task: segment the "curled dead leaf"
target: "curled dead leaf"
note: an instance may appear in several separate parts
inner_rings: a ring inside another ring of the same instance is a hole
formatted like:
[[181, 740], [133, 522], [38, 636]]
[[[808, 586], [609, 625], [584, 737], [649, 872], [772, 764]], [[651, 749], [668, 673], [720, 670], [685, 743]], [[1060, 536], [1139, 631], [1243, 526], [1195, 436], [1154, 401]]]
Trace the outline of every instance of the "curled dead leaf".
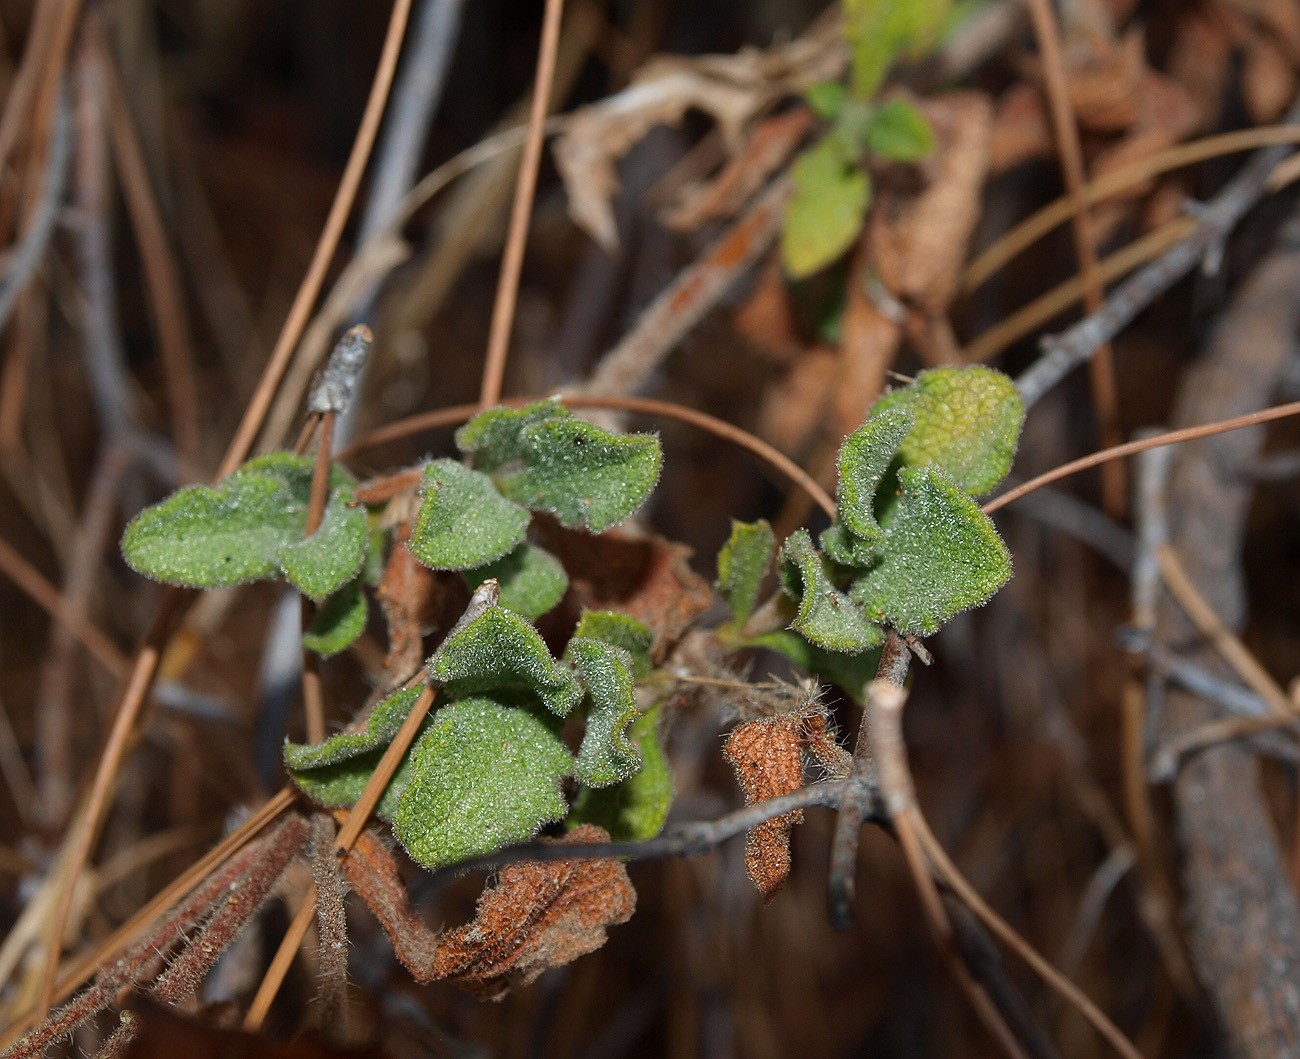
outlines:
[[[723, 749], [724, 760], [731, 764], [748, 803], [767, 800], [800, 789], [803, 785], [803, 767], [797, 714], [746, 722], [732, 731]], [[793, 825], [803, 821], [802, 810], [792, 810], [749, 830], [746, 842], [746, 863], [748, 875], [769, 902], [789, 874], [791, 863], [789, 836]]]
[[744, 49], [734, 55], [709, 55], [696, 57], [656, 56], [638, 70], [628, 88], [596, 104], [576, 110], [553, 147], [556, 163], [569, 195], [569, 210], [573, 220], [608, 251], [617, 249], [617, 234], [611, 202], [619, 187], [615, 164], [629, 149], [657, 125], [678, 123], [688, 109], [699, 109], [714, 119], [730, 149], [740, 149], [745, 125], [781, 97], [814, 82], [838, 77], [848, 60], [838, 29], [838, 19], [820, 19], [804, 37], [766, 50]]
[[[448, 979], [479, 995], [498, 999], [512, 986], [529, 984], [545, 970], [563, 965], [604, 945], [608, 927], [626, 922], [635, 910], [636, 896], [623, 864], [613, 859], [518, 863], [505, 867], [481, 895], [473, 921], [440, 934], [430, 929], [411, 907], [391, 853], [373, 834], [364, 833], [344, 865], [349, 882], [380, 920], [399, 959], [419, 983]], [[607, 842], [609, 837], [602, 828], [582, 824], [557, 842], [564, 844]]]
[[928, 185], [916, 196], [890, 192], [878, 200], [871, 232], [872, 256], [885, 286], [896, 296], [932, 315], [941, 315], [954, 297], [969, 238], [980, 215], [981, 195], [989, 164], [993, 109], [986, 94], [960, 90], [926, 101], [921, 107], [934, 130], [938, 144], [937, 152], [921, 165]]

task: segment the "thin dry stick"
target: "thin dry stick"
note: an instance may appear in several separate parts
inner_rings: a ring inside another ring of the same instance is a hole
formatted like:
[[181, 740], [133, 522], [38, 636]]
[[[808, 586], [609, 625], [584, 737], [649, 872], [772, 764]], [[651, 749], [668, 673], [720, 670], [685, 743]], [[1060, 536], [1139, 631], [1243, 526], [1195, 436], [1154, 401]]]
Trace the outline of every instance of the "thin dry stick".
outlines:
[[[1012, 344], [1077, 303], [1084, 295], [1084, 286], [1081, 276], [1075, 275], [1063, 281], [977, 335], [961, 349], [963, 360], [987, 362]], [[1098, 265], [1101, 281], [1107, 283], [1123, 277], [1156, 258], [1194, 233], [1197, 226], [1194, 219], [1185, 216], [1175, 218], [1132, 241], [1102, 259]]]
[[[1041, 54], [1053, 128], [1067, 192], [1074, 206], [1071, 217], [1073, 241], [1084, 289], [1086, 310], [1090, 315], [1101, 309], [1104, 300], [1091, 218], [1082, 192], [1086, 179], [1076, 116], [1071, 105], [1065, 60], [1054, 13], [1049, 0], [1029, 0], [1030, 15]], [[1109, 343], [1102, 343], [1090, 360], [1091, 391], [1103, 445], [1115, 445], [1122, 439], [1118, 414], [1113, 352]], [[1113, 518], [1122, 518], [1125, 505], [1125, 477], [1122, 463], [1107, 464], [1102, 475], [1103, 509]]]
[[[1063, 333], [1043, 339], [1043, 355], [1015, 380], [1027, 407], [1033, 405], [1075, 367], [1091, 357], [1102, 344], [1115, 336], [1152, 302], [1199, 265], [1212, 271], [1218, 266], [1229, 233], [1272, 186], [1274, 169], [1291, 152], [1287, 146], [1273, 146], [1255, 153], [1211, 201], [1195, 206], [1196, 228], [1188, 238], [1120, 285], [1108, 298], [1099, 312], [1090, 314]], [[1283, 121], [1300, 125], [1300, 98], [1291, 107]]]
[[368, 160], [392, 82], [410, 9], [411, 0], [395, 0], [376, 73], [354, 144], [307, 273], [296, 295], [280, 335], [216, 477], [224, 477], [236, 468], [247, 456], [308, 320], [340, 238]]
[[960, 293], [970, 293], [1031, 245], [1066, 221], [1079, 209], [1099, 203], [1165, 172], [1229, 154], [1263, 147], [1300, 142], [1300, 129], [1292, 125], [1269, 125], [1209, 136], [1150, 154], [1104, 174], [1080, 188], [1080, 196], [1064, 195], [1022, 221], [982, 252], [967, 265], [959, 284]]
[[690, 266], [680, 272], [640, 316], [632, 330], [608, 351], [577, 391], [600, 396], [627, 394], [638, 388], [672, 349], [732, 287], [738, 276], [745, 272], [777, 239], [791, 187], [788, 177], [777, 177], [755, 200]]
[[436, 699], [436, 688], [427, 685], [414, 704], [350, 812], [335, 841], [335, 849], [345, 853], [351, 850], [418, 731], [421, 724]]
[[59, 892], [50, 929], [47, 959], [37, 1005], [38, 1014], [42, 1018], [51, 1006], [62, 947], [63, 936], [71, 910], [77, 880], [88, 860], [107, 812], [112, 789], [135, 727], [135, 721], [147, 696], [165, 645], [177, 619], [193, 596], [193, 592], [173, 589], [168, 591], [163, 603], [134, 660], [132, 668], [113, 718], [108, 737], [93, 779], [85, 810], [76, 824], [66, 871], [58, 882]]
[[539, 53], [530, 110], [528, 136], [525, 145], [511, 213], [510, 223], [493, 310], [488, 346], [480, 394], [480, 405], [486, 408], [496, 403], [500, 397], [539, 165], [560, 33], [563, 0], [546, 0]]
[[1277, 716], [1297, 720], [1296, 706], [1281, 687], [1232, 631], [1196, 587], [1170, 544], [1164, 543], [1155, 548], [1155, 556], [1166, 586], [1190, 619], [1246, 684], [1260, 696]]
[[[328, 498], [336, 413], [332, 410], [322, 413], [304, 535], [309, 538], [319, 529]], [[322, 743], [326, 738], [324, 695], [319, 668], [319, 655], [304, 648], [302, 655], [302, 685], [307, 741], [311, 743]], [[301, 599], [302, 625], [305, 632], [315, 612], [315, 606], [305, 594]]]
[[198, 455], [199, 404], [180, 275], [170, 247], [163, 219], [151, 184], [148, 169], [116, 63], [112, 59], [103, 38], [100, 19], [88, 19], [92, 52], [97, 54], [108, 89], [108, 114], [113, 154], [145, 272], [147, 292], [157, 334], [170, 413], [171, 435], [182, 460], [193, 467]]
[[1160, 746], [1152, 757], [1149, 772], [1151, 783], [1167, 783], [1173, 781], [1183, 761], [1192, 754], [1220, 743], [1242, 739], [1294, 725], [1294, 717], [1266, 716], [1262, 717], [1228, 717], [1209, 722], [1182, 734]]
[[1141, 1053], [1088, 996], [1043, 957], [990, 907], [954, 864], [931, 831], [923, 814], [916, 810], [912, 821], [925, 853], [936, 869], [942, 881], [951, 888], [994, 935], [998, 937], [1035, 971], [1052, 988], [1076, 1008], [1110, 1045], [1126, 1059], [1143, 1059]]
[[1189, 441], [1300, 414], [1300, 402], [1292, 402], [1206, 425], [1170, 431], [1100, 451], [1062, 465], [1009, 490], [983, 505], [984, 512], [990, 514], [1025, 495], [1051, 483], [1098, 465], [1156, 447]]
[[46, 578], [4, 540], [0, 537], [0, 572], [50, 615], [52, 619], [67, 629], [112, 676], [121, 679], [130, 670], [131, 662], [101, 630], [76, 608], [70, 606], [55, 585]]
[[885, 805], [932, 933], [951, 971], [987, 1029], [1009, 1055], [1024, 1058], [1025, 1052], [983, 987], [976, 982], [964, 963], [956, 943], [955, 934], [912, 822], [916, 801], [902, 736], [902, 712], [908, 694], [902, 686], [886, 680], [874, 680], [866, 688], [864, 709], [872, 718], [866, 727]]
[[[59, 979], [55, 996], [57, 1002], [64, 1001], [94, 975], [98, 969], [111, 963], [117, 954], [167, 910], [192, 890], [211, 872], [250, 841], [292, 804], [297, 794], [292, 788], [285, 788], [270, 799], [242, 825], [151, 900], [108, 938], [64, 973]], [[16, 1038], [32, 1027], [37, 1022], [37, 1012], [33, 1010], [7, 1027], [0, 1043], [0, 1049], [8, 1048]]]
[[[377, 72], [354, 145], [309, 270], [299, 290], [275, 348], [216, 477], [225, 477], [244, 459], [308, 317], [351, 206], [374, 139], [395, 68], [411, 0], [395, 0]], [[48, 1011], [76, 881], [88, 858], [107, 808], [107, 799], [175, 618], [185, 609], [193, 594], [173, 589], [169, 594], [136, 657], [93, 780], [87, 811], [72, 842], [74, 851], [67, 875], [63, 877], [50, 937], [50, 951], [37, 1007], [41, 1015]]]
[[244, 1018], [243, 1029], [249, 1033], [260, 1030], [273, 1002], [313, 920], [316, 908], [316, 886], [312, 883], [305, 894], [303, 902], [282, 940]]
[[[599, 408], [672, 419], [698, 427], [748, 450], [801, 488], [833, 519], [836, 505], [827, 492], [794, 461], [758, 437], [721, 419], [669, 401], [639, 397], [594, 397], [578, 394], [559, 395], [559, 401], [572, 408]], [[479, 404], [455, 406], [420, 414], [396, 421], [362, 436], [338, 453], [338, 459], [346, 461], [365, 451], [414, 434], [464, 422], [481, 410]], [[509, 406], [517, 406], [544, 399], [541, 395], [511, 399], [503, 403]]]

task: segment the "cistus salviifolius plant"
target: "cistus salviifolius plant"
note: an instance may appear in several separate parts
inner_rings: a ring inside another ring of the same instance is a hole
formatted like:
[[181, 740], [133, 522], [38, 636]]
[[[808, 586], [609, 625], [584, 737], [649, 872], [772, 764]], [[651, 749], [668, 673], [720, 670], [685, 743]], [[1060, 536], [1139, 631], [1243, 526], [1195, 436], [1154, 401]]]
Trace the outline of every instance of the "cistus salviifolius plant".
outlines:
[[[556, 655], [533, 623], [560, 603], [569, 581], [562, 561], [529, 537], [539, 511], [566, 528], [598, 535], [632, 516], [652, 493], [661, 471], [662, 451], [655, 435], [618, 435], [575, 417], [557, 400], [481, 413], [456, 433], [463, 460], [433, 459], [420, 471], [419, 502], [405, 547], [430, 570], [460, 573], [471, 588], [493, 579], [500, 596], [451, 630], [427, 660], [422, 681], [436, 689], [437, 699], [375, 809], [414, 861], [433, 869], [528, 839], [550, 823], [598, 824], [619, 840], [647, 839], [661, 829], [671, 801], [673, 783], [661, 742], [660, 705], [652, 693], [656, 681], [651, 628], [619, 610], [585, 611]], [[732, 615], [717, 636], [728, 649], [772, 649], [859, 697], [887, 627], [906, 634], [930, 635], [955, 614], [987, 601], [1012, 574], [1008, 550], [973, 498], [994, 488], [1010, 468], [1024, 411], [1012, 382], [991, 368], [935, 369], [881, 400], [840, 449], [836, 516], [816, 540], [801, 528], [779, 547], [767, 523], [736, 523], [718, 558], [719, 590]], [[335, 467], [320, 528], [304, 536], [312, 460], [281, 453], [253, 459], [214, 487], [190, 486], [142, 513], [126, 529], [122, 550], [131, 567], [161, 581], [203, 588], [280, 578], [320, 604], [303, 643], [325, 656], [346, 648], [366, 626], [368, 581], [393, 542], [345, 469]], [[354, 728], [315, 744], [286, 743], [283, 760], [293, 781], [312, 800], [328, 808], [353, 805], [421, 692], [418, 683], [388, 693]], [[778, 592], [764, 601], [762, 588], [775, 558]]]

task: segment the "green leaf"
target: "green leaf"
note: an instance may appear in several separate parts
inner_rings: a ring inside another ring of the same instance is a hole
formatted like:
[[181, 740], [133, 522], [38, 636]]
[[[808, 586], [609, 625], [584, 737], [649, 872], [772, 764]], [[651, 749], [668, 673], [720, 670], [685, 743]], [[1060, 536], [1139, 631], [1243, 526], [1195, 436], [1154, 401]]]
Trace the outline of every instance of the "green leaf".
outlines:
[[367, 599], [358, 582], [354, 580], [333, 594], [318, 607], [303, 635], [303, 646], [324, 658], [328, 658], [339, 653], [355, 642], [364, 630], [368, 615]]
[[527, 510], [501, 496], [488, 476], [450, 459], [438, 459], [426, 465], [421, 484], [423, 499], [408, 545], [412, 554], [431, 569], [466, 570], [500, 559], [523, 541], [531, 518]]
[[807, 86], [804, 90], [804, 96], [809, 106], [816, 115], [824, 120], [832, 120], [837, 116], [844, 104], [847, 94], [847, 88], [839, 81], [820, 81]]
[[303, 541], [314, 459], [274, 452], [244, 464], [215, 487], [189, 486], [138, 514], [126, 528], [121, 547], [127, 563], [140, 573], [164, 582], [200, 588], [224, 587], [282, 575], [287, 562], [298, 582], [323, 596], [352, 578], [359, 569], [364, 549], [365, 516], [361, 508], [350, 508], [352, 478], [340, 468], [333, 468], [325, 518], [330, 522], [309, 542]]
[[471, 589], [493, 577], [500, 583], [500, 604], [518, 613], [531, 621], [546, 613], [560, 602], [568, 586], [568, 578], [559, 560], [549, 552], [528, 542], [524, 542], [502, 558], [473, 570], [466, 571], [464, 575]]
[[360, 576], [362, 581], [376, 589], [382, 581], [386, 569], [388, 536], [387, 530], [371, 523], [378, 522], [377, 518], [368, 518], [368, 530], [366, 554]]
[[315, 601], [319, 601], [340, 589], [357, 575], [364, 561], [367, 543], [367, 529], [364, 509], [356, 505], [355, 498], [350, 488], [340, 486], [331, 493], [318, 528], [309, 538], [288, 540], [279, 551], [279, 563], [288, 581], [302, 593]]
[[944, 23], [951, 0], [844, 0], [844, 34], [852, 53], [852, 86], [854, 95], [860, 100], [869, 100], [874, 97], [891, 63], [904, 51], [928, 44]]
[[570, 640], [565, 655], [575, 666], [588, 694], [589, 705], [584, 736], [577, 757], [574, 773], [579, 782], [591, 787], [607, 787], [626, 779], [640, 768], [641, 762], [635, 745], [629, 742], [625, 732], [627, 725], [637, 716], [630, 657], [626, 651], [597, 640], [575, 637]]
[[516, 690], [532, 694], [557, 716], [565, 717], [582, 698], [582, 690], [570, 668], [555, 661], [535, 628], [516, 613], [503, 607], [494, 606], [462, 628], [451, 633], [428, 663], [431, 677], [443, 687], [448, 698], [455, 699], [472, 693]]
[[916, 106], [904, 100], [896, 99], [885, 103], [876, 110], [865, 131], [865, 146], [869, 151], [896, 162], [915, 162], [933, 153], [937, 145], [933, 130], [927, 118]]
[[787, 273], [792, 279], [802, 279], [831, 264], [851, 246], [862, 228], [871, 196], [871, 186], [867, 175], [846, 152], [839, 137], [832, 133], [797, 157], [791, 168], [793, 192], [786, 209], [781, 240], [782, 255]]
[[394, 832], [410, 856], [430, 870], [532, 838], [544, 823], [564, 818], [567, 807], [561, 792], [561, 780], [572, 772], [573, 761], [560, 736], [557, 723], [486, 697], [470, 697], [441, 708], [412, 750], [410, 774], [393, 816]]
[[849, 593], [871, 619], [891, 624], [901, 632], [928, 635], [958, 612], [986, 602], [1011, 576], [1011, 557], [992, 523], [969, 496], [934, 468], [903, 468], [899, 474], [901, 492], [896, 512], [888, 530], [883, 559], [851, 585]]
[[981, 365], [962, 368], [943, 368], [922, 372], [910, 386], [878, 400], [871, 411], [872, 419], [892, 410], [905, 410], [913, 415], [915, 424], [902, 443], [898, 453], [907, 466], [938, 466], [957, 487], [974, 496], [989, 492], [1008, 472], [1014, 457], [1024, 414], [1023, 402], [1012, 380], [999, 372]]
[[581, 789], [566, 823], [570, 826], [586, 823], [597, 824], [605, 829], [613, 841], [646, 841], [659, 833], [666, 819], [673, 795], [673, 778], [658, 735], [658, 726], [661, 709], [657, 704], [633, 722], [628, 736], [638, 749], [643, 764], [641, 770], [615, 786], [599, 789], [585, 787]]
[[548, 420], [526, 429], [524, 438], [530, 450], [523, 470], [499, 478], [504, 493], [532, 509], [549, 512], [564, 526], [599, 533], [628, 518], [642, 505], [657, 484], [663, 459], [658, 438], [651, 435], [617, 435], [577, 418]]
[[[347, 807], [355, 804], [385, 751], [423, 689], [416, 687], [397, 691], [375, 707], [364, 729], [358, 732], [339, 734], [320, 744], [285, 744], [283, 752], [286, 766], [294, 783], [316, 802], [329, 807]], [[391, 818], [401, 792], [409, 778], [409, 751], [381, 798], [377, 811], [383, 818]], [[425, 730], [433, 721], [426, 717], [421, 730]]]
[[472, 455], [475, 468], [490, 473], [509, 463], [525, 459], [530, 452], [524, 438], [526, 428], [551, 420], [570, 417], [572, 413], [557, 400], [549, 399], [518, 408], [494, 408], [478, 414], [456, 432], [455, 441], [461, 451]]
[[598, 533], [626, 519], [642, 505], [658, 481], [662, 459], [660, 444], [654, 435], [618, 435], [576, 418], [556, 401], [544, 401], [518, 409], [495, 409], [478, 415], [457, 433], [457, 444], [474, 458], [474, 467], [491, 473], [503, 495], [534, 510], [550, 512], [567, 528], [582, 528]]
[[[837, 521], [845, 532], [836, 536], [841, 547], [833, 550], [824, 536], [823, 545], [836, 561], [849, 564], [870, 562], [884, 537], [884, 532], [878, 523], [875, 510], [877, 495], [882, 481], [900, 445], [913, 427], [913, 417], [905, 409], [884, 411], [872, 417], [845, 440], [838, 455]], [[843, 549], [845, 557], [835, 553]]]
[[879, 646], [853, 655], [825, 650], [812, 644], [792, 630], [779, 629], [745, 641], [745, 646], [765, 648], [780, 654], [806, 672], [836, 684], [855, 701], [862, 703], [866, 684], [876, 676], [880, 651]]
[[814, 645], [833, 651], [856, 654], [882, 642], [883, 632], [879, 626], [871, 623], [849, 598], [835, 589], [826, 573], [821, 557], [813, 546], [807, 530], [800, 529], [790, 536], [782, 550], [782, 580], [787, 592], [800, 603], [792, 626]]
[[762, 581], [775, 551], [775, 536], [769, 523], [765, 519], [752, 523], [745, 523], [733, 519], [730, 538], [718, 553], [719, 591], [733, 614], [733, 624], [738, 628], [744, 625], [756, 606]]
[[631, 659], [631, 671], [634, 679], [639, 680], [648, 676], [652, 669], [651, 652], [654, 641], [654, 632], [637, 619], [623, 612], [606, 610], [600, 611], [583, 610], [572, 638], [598, 640], [626, 651]]

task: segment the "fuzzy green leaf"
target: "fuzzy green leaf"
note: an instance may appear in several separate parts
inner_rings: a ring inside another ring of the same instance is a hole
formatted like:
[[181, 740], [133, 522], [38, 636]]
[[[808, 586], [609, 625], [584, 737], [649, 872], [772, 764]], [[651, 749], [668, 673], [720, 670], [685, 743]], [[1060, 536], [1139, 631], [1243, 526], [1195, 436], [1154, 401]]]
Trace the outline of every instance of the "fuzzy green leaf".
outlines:
[[528, 542], [524, 542], [502, 558], [473, 570], [466, 571], [464, 575], [471, 589], [494, 577], [500, 584], [500, 604], [533, 621], [555, 607], [563, 597], [568, 585], [568, 578], [559, 560], [549, 552]]
[[475, 468], [491, 473], [503, 495], [534, 510], [549, 512], [568, 528], [582, 528], [598, 533], [626, 519], [642, 505], [658, 481], [662, 460], [660, 444], [654, 435], [618, 435], [576, 418], [557, 401], [544, 401], [518, 409], [493, 409], [474, 418], [457, 433], [457, 444], [473, 457]]
[[657, 483], [663, 458], [658, 438], [652, 435], [617, 435], [585, 421], [571, 418], [549, 419], [526, 429], [522, 436], [529, 449], [522, 469], [497, 478], [504, 494], [534, 510], [550, 512], [563, 526], [599, 533], [628, 518], [645, 502]]
[[823, 546], [835, 561], [845, 564], [865, 564], [874, 558], [885, 534], [877, 521], [875, 509], [878, 491], [893, 458], [914, 424], [913, 416], [904, 409], [886, 410], [873, 416], [844, 441], [838, 456], [837, 524], [831, 528], [835, 532], [822, 537]]
[[318, 529], [311, 537], [287, 541], [279, 551], [279, 563], [288, 581], [302, 593], [315, 601], [319, 601], [337, 591], [357, 575], [364, 561], [367, 543], [367, 530], [364, 509], [355, 505], [355, 497], [348, 487], [338, 487], [331, 494]]
[[639, 680], [648, 676], [652, 669], [651, 652], [654, 641], [654, 632], [637, 619], [618, 611], [597, 611], [583, 610], [572, 638], [582, 638], [596, 640], [623, 649], [631, 658], [631, 671], [634, 679]]
[[529, 450], [523, 434], [527, 428], [550, 420], [570, 417], [572, 413], [557, 400], [549, 399], [518, 408], [494, 408], [476, 415], [455, 433], [455, 441], [461, 451], [472, 455], [474, 468], [489, 473], [507, 464], [528, 458]]
[[582, 697], [582, 690], [572, 670], [554, 660], [536, 629], [519, 615], [503, 607], [495, 606], [448, 637], [427, 664], [433, 680], [443, 686], [447, 697], [453, 699], [480, 692], [523, 691], [541, 700], [549, 710], [561, 717], [566, 716]]
[[626, 779], [640, 768], [641, 762], [635, 745], [628, 741], [625, 728], [637, 715], [631, 670], [631, 659], [627, 652], [601, 641], [575, 637], [570, 640], [564, 656], [574, 664], [587, 692], [589, 702], [585, 731], [575, 765], [575, 778], [589, 787], [607, 787]]
[[878, 647], [859, 653], [847, 654], [825, 650], [812, 644], [792, 630], [778, 629], [745, 641], [746, 646], [766, 648], [781, 655], [808, 673], [836, 684], [855, 701], [862, 703], [866, 684], [875, 677], [880, 653]]
[[888, 531], [882, 560], [852, 584], [849, 594], [872, 620], [890, 623], [901, 632], [928, 635], [958, 612], [986, 602], [1011, 577], [1011, 556], [992, 523], [969, 496], [934, 468], [903, 468], [899, 475], [901, 495]]
[[786, 209], [781, 240], [782, 255], [787, 273], [792, 279], [802, 279], [831, 264], [851, 246], [862, 228], [871, 196], [871, 186], [867, 174], [846, 152], [840, 138], [833, 133], [799, 154], [791, 168], [793, 192]]
[[386, 553], [389, 535], [387, 530], [373, 524], [374, 520], [368, 519], [368, 530], [366, 554], [360, 575], [362, 581], [373, 588], [377, 588], [382, 581], [386, 566], [387, 558]]
[[657, 703], [633, 723], [628, 736], [638, 749], [643, 764], [641, 769], [629, 778], [611, 787], [600, 789], [588, 787], [582, 788], [566, 823], [571, 827], [584, 822], [602, 826], [614, 841], [646, 841], [659, 833], [666, 819], [673, 795], [673, 778], [658, 735], [660, 707]]
[[868, 620], [856, 604], [833, 586], [826, 572], [821, 557], [813, 546], [807, 530], [799, 529], [787, 540], [782, 550], [781, 576], [786, 590], [799, 604], [793, 627], [812, 643], [827, 650], [856, 654], [880, 643], [884, 637], [882, 629]]
[[438, 459], [426, 465], [421, 484], [423, 499], [408, 545], [412, 554], [431, 569], [466, 570], [500, 559], [523, 541], [531, 518], [526, 509], [501, 496], [488, 476], [450, 459]]
[[865, 146], [871, 152], [897, 162], [915, 162], [930, 155], [936, 148], [935, 134], [926, 116], [915, 105], [900, 99], [886, 102], [876, 110], [865, 131]]
[[394, 832], [410, 856], [430, 870], [531, 838], [545, 823], [563, 818], [567, 809], [560, 782], [573, 771], [573, 759], [561, 739], [556, 722], [486, 697], [471, 697], [441, 708], [411, 752], [410, 776], [393, 815]]
[[757, 603], [762, 580], [772, 559], [775, 548], [775, 536], [769, 523], [765, 519], [748, 524], [733, 519], [730, 538], [719, 552], [717, 561], [719, 574], [718, 589], [733, 614], [733, 625], [741, 627], [752, 613]]
[[364, 630], [368, 615], [367, 599], [356, 579], [333, 594], [318, 607], [303, 635], [303, 646], [324, 658], [328, 658], [341, 652], [354, 643]]
[[905, 465], [916, 467], [933, 465], [941, 469], [954, 484], [971, 495], [987, 494], [1008, 472], [1014, 457], [1024, 414], [1023, 402], [1012, 380], [999, 372], [981, 365], [962, 368], [943, 368], [922, 372], [910, 386], [878, 400], [871, 411], [872, 419], [889, 411], [904, 410], [912, 414], [916, 423], [901, 445], [899, 453]]
[[303, 542], [314, 460], [285, 453], [274, 453], [249, 461], [216, 486], [189, 486], [139, 513], [126, 528], [121, 547], [127, 563], [140, 573], [164, 582], [200, 588], [222, 587], [284, 575], [286, 558], [298, 585], [324, 596], [357, 574], [364, 550], [364, 512], [350, 507], [352, 478], [339, 467], [331, 470], [332, 491], [324, 514], [329, 523], [309, 542]]
[[[339, 734], [320, 744], [285, 744], [283, 752], [286, 766], [294, 783], [315, 801], [328, 807], [348, 807], [355, 803], [422, 689], [410, 688], [397, 691], [375, 707], [364, 729], [358, 732]], [[409, 751], [385, 791], [377, 808], [380, 817], [391, 818], [401, 792], [409, 778]], [[427, 717], [422, 726], [422, 732], [433, 722]]]

